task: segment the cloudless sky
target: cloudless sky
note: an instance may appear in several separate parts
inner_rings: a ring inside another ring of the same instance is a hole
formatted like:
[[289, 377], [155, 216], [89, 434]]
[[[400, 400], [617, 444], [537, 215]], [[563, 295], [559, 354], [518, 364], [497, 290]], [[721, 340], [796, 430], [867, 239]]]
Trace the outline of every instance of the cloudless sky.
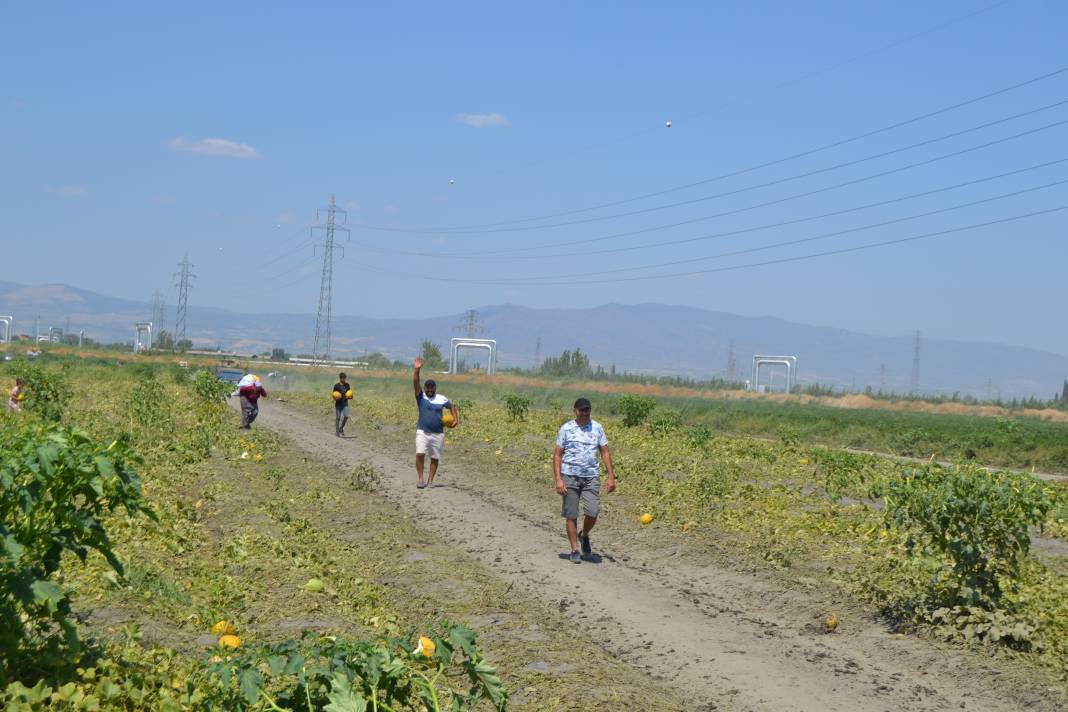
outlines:
[[[315, 312], [322, 261], [308, 230], [333, 194], [352, 231], [335, 265], [334, 313], [390, 317], [427, 317], [500, 302], [555, 307], [655, 301], [888, 334], [922, 330], [930, 336], [1020, 344], [1068, 354], [1064, 322], [1067, 210], [886, 247], [751, 268], [622, 282], [594, 281], [740, 266], [964, 227], [1068, 205], [1068, 175], [1068, 155], [1068, 123], [1068, 83], [1068, 71], [893, 130], [761, 169], [644, 199], [631, 198], [727, 174], [849, 138], [1068, 67], [1068, 5], [1058, 0], [822, 1], [725, 0], [720, 2], [358, 3], [4, 4], [0, 34], [0, 279], [29, 284], [59, 282], [144, 302], [161, 289], [173, 319], [173, 272], [185, 253], [196, 267], [190, 303], [259, 312]], [[717, 255], [901, 219], [909, 220], [750, 254]], [[752, 230], [988, 178], [982, 182], [839, 215]], [[960, 151], [958, 155], [875, 178], [879, 174]], [[747, 231], [672, 245], [649, 244]]]

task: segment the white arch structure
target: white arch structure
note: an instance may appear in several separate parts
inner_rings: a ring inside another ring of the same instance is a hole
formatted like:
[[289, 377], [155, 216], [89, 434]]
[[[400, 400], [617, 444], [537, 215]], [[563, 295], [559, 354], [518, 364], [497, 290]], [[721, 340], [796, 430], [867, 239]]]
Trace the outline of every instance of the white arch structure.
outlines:
[[[136, 322], [135, 327], [134, 352], [137, 353], [151, 348], [152, 344], [152, 330], [153, 324], [150, 320], [146, 322]], [[145, 341], [141, 340], [142, 334], [148, 335]]]
[[9, 315], [0, 316], [0, 324], [3, 328], [3, 335], [0, 339], [0, 343], [10, 343], [12, 339], [12, 332], [14, 317]]
[[453, 374], [457, 373], [458, 361], [458, 353], [459, 349], [463, 348], [486, 349], [489, 353], [486, 371], [487, 376], [495, 373], [496, 367], [497, 347], [495, 339], [451, 338], [451, 344], [449, 366], [449, 373]]
[[48, 342], [51, 343], [63, 343], [64, 329], [59, 327], [49, 327]]
[[797, 356], [754, 355], [753, 359], [752, 374], [752, 390], [759, 392], [761, 387], [759, 379], [761, 366], [784, 366], [786, 369], [786, 393], [792, 392], [796, 382]]

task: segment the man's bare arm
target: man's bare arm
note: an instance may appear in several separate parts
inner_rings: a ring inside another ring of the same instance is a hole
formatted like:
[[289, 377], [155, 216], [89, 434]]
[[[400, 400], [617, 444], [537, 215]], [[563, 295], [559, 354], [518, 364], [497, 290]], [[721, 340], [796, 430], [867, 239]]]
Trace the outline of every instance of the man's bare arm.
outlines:
[[416, 358], [414, 363], [413, 378], [413, 384], [415, 397], [418, 399], [422, 391], [420, 380], [420, 370], [424, 363], [423, 358]]
[[605, 485], [607, 493], [611, 493], [615, 489], [616, 483], [612, 460], [609, 448], [606, 444], [599, 448], [607, 473], [607, 479]]
[[553, 466], [556, 490], [558, 494], [562, 495], [566, 493], [566, 485], [564, 482], [561, 471], [563, 450], [561, 447], [557, 446], [554, 451], [554, 462]]

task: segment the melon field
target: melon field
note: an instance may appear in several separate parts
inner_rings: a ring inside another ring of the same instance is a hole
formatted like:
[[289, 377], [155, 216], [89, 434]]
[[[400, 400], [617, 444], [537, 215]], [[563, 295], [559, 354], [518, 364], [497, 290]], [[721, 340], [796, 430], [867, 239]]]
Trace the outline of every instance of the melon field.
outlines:
[[[982, 467], [1001, 466], [1057, 473], [1067, 424], [953, 415], [848, 413], [838, 422], [823, 409], [786, 404], [743, 404], [734, 409], [630, 393], [580, 393], [567, 384], [522, 384], [504, 378], [439, 379], [439, 390], [459, 405], [461, 423], [449, 433], [436, 488], [418, 490], [412, 459], [415, 411], [409, 374], [349, 375], [356, 394], [345, 439], [333, 434], [332, 372], [289, 369], [285, 391], [263, 373], [269, 394], [251, 431], [241, 430], [230, 389], [194, 360], [184, 369], [171, 358], [46, 353], [41, 359], [0, 366], [5, 385], [19, 373], [29, 381], [24, 409], [0, 415], [0, 697], [11, 710], [898, 710], [1058, 710], [1068, 705], [1068, 491], [1061, 479]], [[553, 440], [576, 395], [589, 395], [614, 455], [619, 491], [605, 497], [589, 560], [571, 565], [551, 469]], [[922, 431], [913, 453], [897, 452], [891, 444], [909, 429]], [[887, 456], [842, 449], [862, 445]]]

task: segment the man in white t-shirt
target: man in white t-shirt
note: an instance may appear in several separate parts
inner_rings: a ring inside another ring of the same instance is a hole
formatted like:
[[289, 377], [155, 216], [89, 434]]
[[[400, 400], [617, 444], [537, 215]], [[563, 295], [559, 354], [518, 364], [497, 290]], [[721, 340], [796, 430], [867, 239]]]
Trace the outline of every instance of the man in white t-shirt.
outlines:
[[[436, 382], [432, 379], [427, 379], [424, 385], [420, 386], [420, 369], [424, 364], [423, 359], [417, 358], [414, 363], [413, 384], [419, 415], [416, 434], [416, 467], [418, 479], [417, 488], [422, 489], [428, 486], [433, 487], [433, 482], [437, 471], [444, 445], [444, 428], [443, 415], [446, 408], [452, 415], [450, 427], [455, 427], [458, 423], [458, 409], [448, 398], [436, 392]], [[430, 458], [429, 474], [424, 483], [424, 467], [427, 454]]]
[[[593, 554], [589, 534], [596, 523], [600, 508], [600, 472], [598, 454], [603, 461], [608, 475], [605, 484], [606, 494], [615, 490], [615, 477], [606, 435], [602, 426], [591, 418], [591, 402], [585, 398], [578, 398], [574, 404], [575, 419], [564, 424], [559, 431], [554, 452], [554, 470], [556, 490], [563, 500], [562, 515], [566, 520], [566, 528], [571, 550], [569, 558], [574, 563], [580, 563], [582, 557], [589, 557]], [[580, 533], [577, 526], [579, 500], [583, 505], [583, 527]]]

